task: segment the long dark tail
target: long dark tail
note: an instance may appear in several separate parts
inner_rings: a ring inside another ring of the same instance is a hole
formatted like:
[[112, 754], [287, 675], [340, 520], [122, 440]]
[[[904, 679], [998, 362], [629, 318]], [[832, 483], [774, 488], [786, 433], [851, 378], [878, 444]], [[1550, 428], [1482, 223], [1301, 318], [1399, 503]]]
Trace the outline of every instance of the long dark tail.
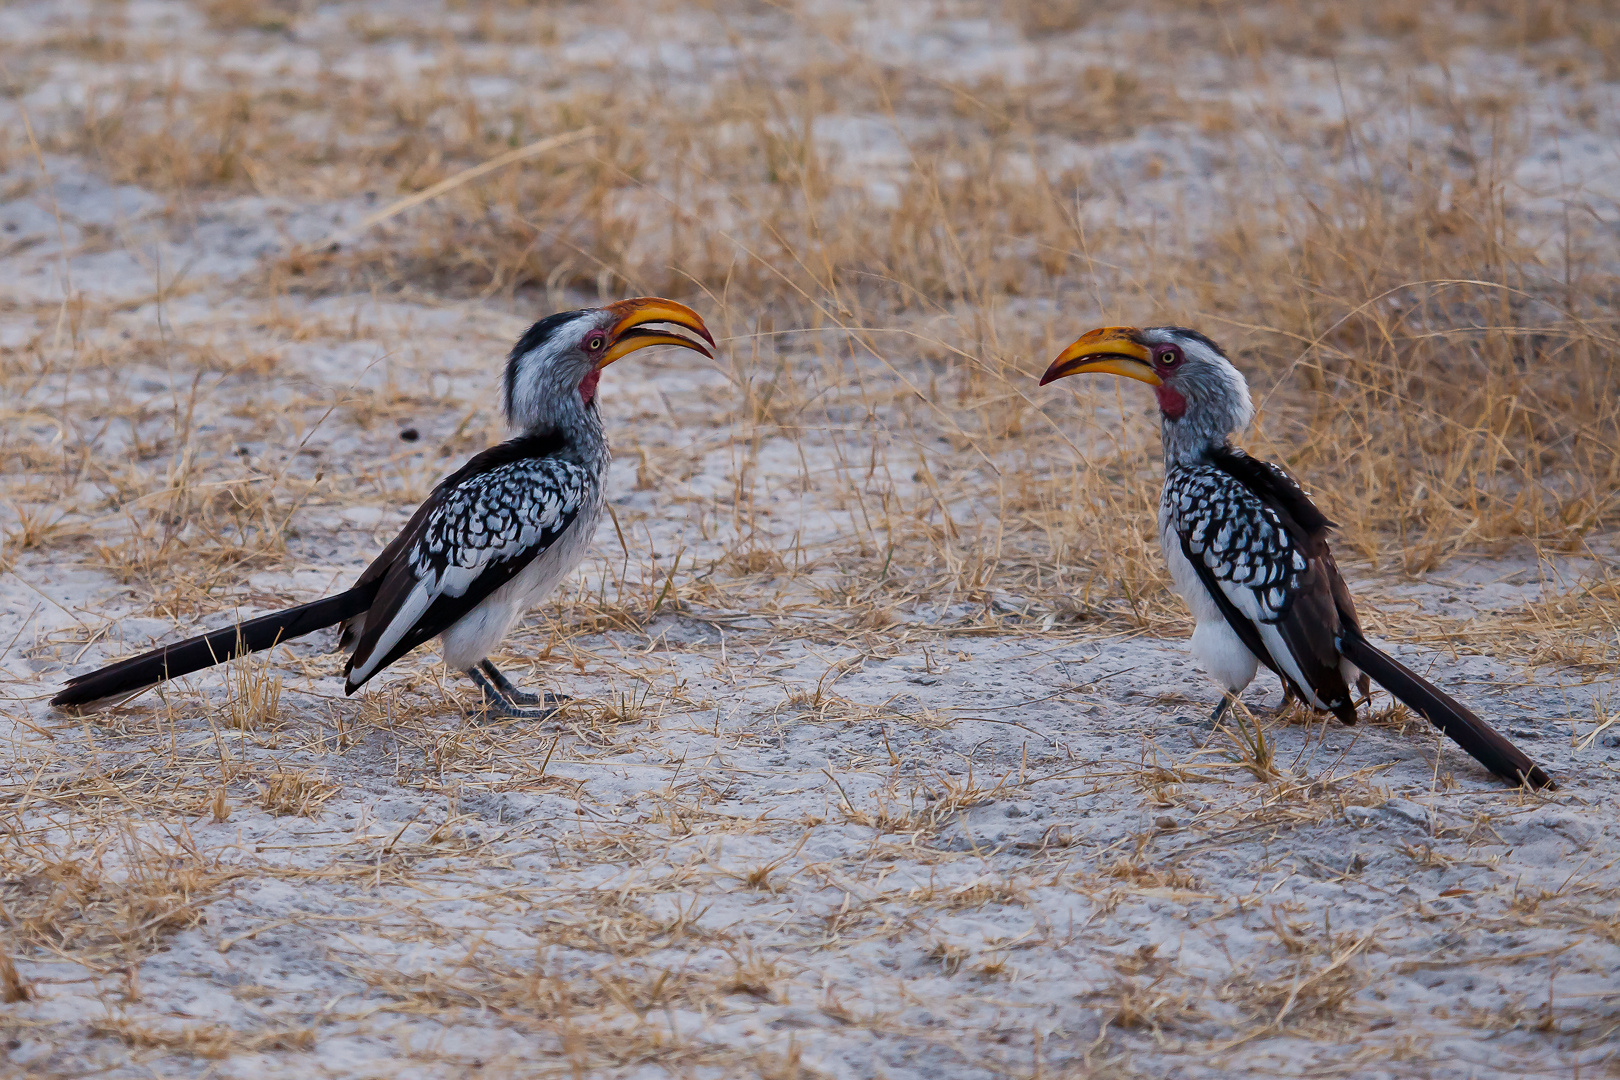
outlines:
[[1470, 710], [1441, 690], [1357, 634], [1347, 632], [1339, 642], [1341, 654], [1408, 707], [1419, 713], [1493, 773], [1515, 784], [1528, 782], [1534, 788], [1552, 789], [1558, 787], [1553, 779], [1508, 740]]
[[90, 705], [114, 698], [127, 698], [155, 684], [222, 663], [237, 656], [267, 648], [330, 626], [369, 610], [377, 591], [374, 583], [313, 602], [263, 616], [132, 657], [70, 680], [50, 701], [52, 706], [67, 707]]

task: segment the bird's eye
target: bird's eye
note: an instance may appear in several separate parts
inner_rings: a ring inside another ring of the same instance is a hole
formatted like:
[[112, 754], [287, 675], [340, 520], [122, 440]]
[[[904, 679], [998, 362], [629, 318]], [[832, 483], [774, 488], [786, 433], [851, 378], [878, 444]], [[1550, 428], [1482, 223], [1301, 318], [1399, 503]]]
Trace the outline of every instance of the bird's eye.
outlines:
[[1168, 368], [1174, 367], [1182, 361], [1183, 355], [1179, 348], [1172, 345], [1165, 348], [1157, 357], [1157, 362], [1161, 367]]
[[605, 344], [605, 339], [601, 334], [593, 335], [587, 340], [586, 347], [588, 351], [593, 352], [601, 350]]

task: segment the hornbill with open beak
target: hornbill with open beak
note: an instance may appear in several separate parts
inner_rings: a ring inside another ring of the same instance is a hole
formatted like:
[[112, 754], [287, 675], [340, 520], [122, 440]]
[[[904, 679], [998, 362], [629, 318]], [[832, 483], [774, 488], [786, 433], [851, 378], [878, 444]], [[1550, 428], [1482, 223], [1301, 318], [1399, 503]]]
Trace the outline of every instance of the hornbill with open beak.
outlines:
[[704, 345], [676, 332], [647, 325], [665, 323], [693, 331], [712, 347], [715, 341], [695, 311], [662, 298], [634, 298], [603, 307], [557, 313], [533, 325], [511, 350], [504, 374], [504, 412], [516, 436], [477, 455], [438, 485], [401, 531], [347, 591], [157, 649], [72, 679], [50, 702], [57, 706], [96, 706], [119, 702], [164, 681], [340, 623], [340, 644], [349, 650], [345, 691], [352, 694], [385, 667], [436, 635], [447, 664], [464, 672], [481, 688], [492, 716], [543, 719], [556, 710], [526, 708], [560, 700], [521, 692], [487, 659], [520, 616], [552, 590], [583, 558], [605, 505], [603, 484], [610, 457], [596, 396], [602, 369], [642, 347], [670, 344], [713, 356]]
[[1229, 435], [1246, 427], [1254, 414], [1246, 382], [1216, 343], [1197, 331], [1176, 327], [1104, 327], [1089, 332], [1060, 354], [1041, 378], [1042, 385], [1076, 373], [1109, 373], [1138, 380], [1154, 387], [1160, 409], [1165, 475], [1159, 510], [1160, 541], [1176, 587], [1197, 618], [1191, 650], [1225, 692], [1211, 720], [1217, 721], [1264, 664], [1279, 676], [1287, 692], [1351, 725], [1357, 720], [1351, 686], [1368, 694], [1368, 676], [1445, 733], [1495, 775], [1542, 789], [1556, 786], [1550, 776], [1478, 716], [1367, 640], [1327, 542], [1334, 523], [1321, 513], [1296, 481], [1279, 466], [1252, 458], [1230, 443]]

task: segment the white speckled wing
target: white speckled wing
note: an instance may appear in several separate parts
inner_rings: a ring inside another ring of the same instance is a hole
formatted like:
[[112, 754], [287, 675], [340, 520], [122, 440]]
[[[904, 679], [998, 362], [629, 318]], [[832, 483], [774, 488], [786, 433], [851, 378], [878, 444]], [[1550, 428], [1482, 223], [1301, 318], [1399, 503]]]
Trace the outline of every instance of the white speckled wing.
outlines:
[[441, 483], [412, 522], [388, 567], [350, 664], [347, 683], [349, 693], [407, 651], [446, 630], [551, 549], [587, 506], [599, 503], [600, 481], [595, 471], [580, 463], [542, 452], [529, 454], [523, 438], [490, 450]]
[[1275, 624], [1285, 615], [1309, 562], [1296, 539], [1287, 531], [1276, 511], [1222, 471], [1211, 466], [1176, 467], [1167, 477], [1162, 494], [1162, 511], [1177, 535], [1185, 537], [1191, 557], [1201, 560], [1239, 612], [1256, 623]]
[[413, 574], [436, 596], [461, 597], [493, 565], [545, 548], [579, 509], [590, 481], [583, 468], [569, 462], [553, 459], [510, 463], [456, 486], [432, 512], [420, 538], [409, 549], [407, 558]]

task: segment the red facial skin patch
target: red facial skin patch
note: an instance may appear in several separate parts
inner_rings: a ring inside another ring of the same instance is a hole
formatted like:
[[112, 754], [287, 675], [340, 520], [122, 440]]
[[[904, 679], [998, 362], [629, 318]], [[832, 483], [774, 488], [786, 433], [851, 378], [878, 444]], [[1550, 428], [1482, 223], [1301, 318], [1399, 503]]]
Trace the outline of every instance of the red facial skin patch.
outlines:
[[1186, 399], [1177, 391], [1166, 384], [1154, 388], [1161, 411], [1165, 416], [1173, 420], [1179, 420], [1185, 412], [1187, 407]]
[[579, 384], [579, 391], [584, 405], [590, 405], [594, 399], [601, 374], [600, 369], [592, 369]]

